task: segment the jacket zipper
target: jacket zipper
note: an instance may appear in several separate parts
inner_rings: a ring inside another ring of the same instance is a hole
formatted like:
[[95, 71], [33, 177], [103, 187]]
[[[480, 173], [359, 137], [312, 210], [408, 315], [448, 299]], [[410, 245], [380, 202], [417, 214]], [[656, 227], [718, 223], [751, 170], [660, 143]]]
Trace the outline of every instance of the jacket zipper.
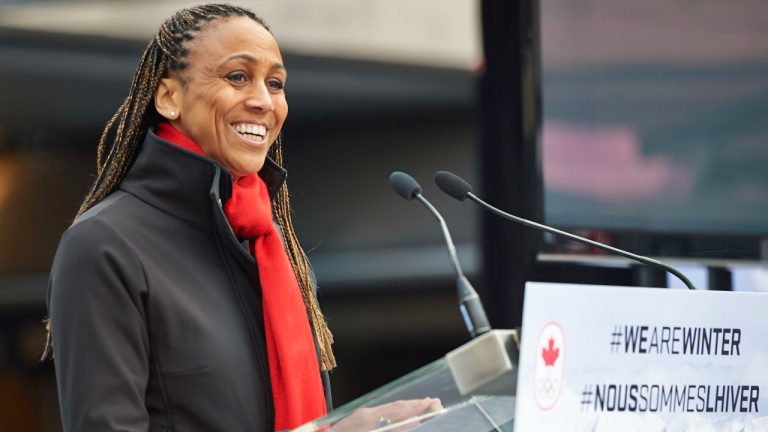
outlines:
[[[260, 348], [259, 340], [256, 336], [256, 330], [252, 315], [247, 313], [247, 308], [240, 294], [239, 289], [235, 284], [234, 278], [230, 275], [232, 285], [240, 308], [248, 324], [258, 361], [266, 367], [258, 367], [264, 386], [264, 398], [266, 405], [266, 411], [268, 418], [268, 431], [274, 430], [274, 408], [273, 397], [271, 389], [271, 379], [267, 371], [269, 367], [266, 357]], [[245, 258], [251, 265], [256, 266], [256, 261], [237, 241], [235, 236], [228, 224], [226, 232], [219, 232], [220, 228], [216, 222], [214, 217], [213, 224], [216, 231], [216, 239], [219, 244], [221, 257], [226, 261], [226, 257], [225, 252], [222, 248], [221, 242], [225, 241], [234, 242], [233, 246], [237, 248], [241, 257]], [[219, 188], [221, 177], [221, 167], [216, 163], [214, 163], [215, 173], [210, 193], [215, 203], [213, 211], [220, 212], [223, 216], [223, 207], [219, 192]], [[225, 266], [227, 266], [227, 271], [231, 273], [229, 265], [225, 262]], [[228, 237], [228, 239], [221, 238]]]

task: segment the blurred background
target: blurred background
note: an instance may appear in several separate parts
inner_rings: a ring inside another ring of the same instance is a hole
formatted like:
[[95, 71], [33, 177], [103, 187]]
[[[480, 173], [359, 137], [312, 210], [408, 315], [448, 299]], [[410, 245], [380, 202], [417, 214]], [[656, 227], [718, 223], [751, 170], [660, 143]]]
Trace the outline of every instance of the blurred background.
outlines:
[[[682, 269], [700, 289], [768, 291], [768, 173], [768, 4], [760, 0], [658, 0], [639, 2], [627, 0], [324, 0], [238, 1], [264, 17], [279, 41], [290, 78], [286, 89], [291, 112], [284, 128], [287, 164], [297, 229], [317, 273], [321, 302], [335, 336], [339, 367], [332, 375], [335, 405], [343, 404], [439, 357], [470, 339], [458, 314], [452, 272], [438, 226], [425, 210], [392, 194], [386, 179], [392, 170], [407, 171], [423, 184], [424, 193], [444, 214], [454, 236], [465, 271], [480, 291], [494, 326], [508, 328], [520, 325], [525, 280], [680, 288], [680, 283], [661, 272], [636, 266], [627, 261], [515, 227], [443, 195], [430, 181], [436, 170], [452, 170], [473, 184], [478, 195], [507, 210], [633, 251], [666, 259]], [[61, 233], [68, 227], [95, 173], [95, 147], [102, 129], [128, 91], [139, 56], [161, 21], [178, 9], [200, 2], [169, 1], [40, 1], [0, 0], [0, 431], [59, 431], [56, 390], [52, 362], [40, 362], [48, 271]]]

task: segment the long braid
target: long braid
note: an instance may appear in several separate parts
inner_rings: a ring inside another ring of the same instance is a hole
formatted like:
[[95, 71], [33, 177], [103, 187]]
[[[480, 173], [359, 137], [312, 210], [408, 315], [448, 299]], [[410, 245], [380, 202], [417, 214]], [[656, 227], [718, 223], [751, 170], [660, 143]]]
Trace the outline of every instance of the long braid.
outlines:
[[[311, 271], [308, 259], [304, 251], [301, 247], [292, 222], [292, 215], [287, 184], [285, 182], [278, 191], [277, 196], [273, 204], [276, 219], [282, 230], [286, 242], [288, 254], [300, 285], [304, 302], [310, 316], [315, 336], [318, 342], [321, 356], [321, 369], [329, 371], [336, 367], [336, 361], [332, 350], [333, 336], [321, 311], [316, 297], [312, 290], [312, 284]], [[269, 154], [277, 164], [283, 166], [282, 139], [280, 135], [270, 149]]]
[[[149, 127], [157, 123], [161, 118], [154, 108], [154, 97], [161, 80], [171, 73], [178, 73], [179, 78], [184, 80], [183, 72], [187, 65], [185, 61], [189, 53], [187, 46], [208, 22], [229, 17], [244, 16], [253, 20], [269, 31], [264, 21], [248, 9], [227, 4], [208, 4], [178, 11], [175, 15], [165, 21], [143, 52], [128, 95], [107, 123], [100, 137], [97, 150], [97, 176], [79, 209], [76, 217], [80, 216], [115, 190], [128, 172]], [[333, 337], [321, 312], [316, 298], [312, 290], [312, 280], [308, 260], [300, 245], [293, 226], [287, 186], [284, 184], [280, 189], [273, 207], [277, 221], [284, 233], [288, 254], [300, 285], [303, 299], [320, 349], [322, 370], [330, 370], [337, 365], [332, 350]], [[278, 164], [283, 164], [281, 141], [279, 137], [270, 150], [270, 154]], [[52, 353], [52, 339], [50, 329], [50, 320], [46, 320], [47, 338], [42, 358], [47, 358]]]

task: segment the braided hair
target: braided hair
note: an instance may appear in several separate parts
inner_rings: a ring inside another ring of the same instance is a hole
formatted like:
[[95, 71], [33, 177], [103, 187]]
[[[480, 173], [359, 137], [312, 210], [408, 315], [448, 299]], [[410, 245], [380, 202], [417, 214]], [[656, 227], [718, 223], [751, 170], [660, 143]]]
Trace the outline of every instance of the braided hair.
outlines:
[[[269, 31], [268, 27], [263, 20], [248, 9], [228, 4], [208, 4], [180, 10], [162, 24], [158, 32], [146, 47], [133, 78], [129, 94], [106, 125], [99, 140], [97, 155], [97, 176], [79, 209], [77, 218], [116, 189], [127, 173], [149, 128], [163, 119], [154, 108], [154, 97], [162, 79], [173, 73], [183, 81], [189, 52], [188, 46], [208, 23], [231, 17], [248, 17]], [[293, 226], [287, 185], [283, 183], [273, 203], [275, 218], [284, 235], [287, 252], [300, 286], [303, 300], [308, 311], [312, 328], [319, 345], [322, 370], [332, 370], [336, 365], [332, 349], [333, 337], [321, 312], [313, 290], [313, 282], [307, 256], [301, 247]], [[283, 165], [282, 140], [279, 136], [267, 154], [279, 165]], [[43, 357], [49, 357], [52, 347], [50, 321], [46, 321], [48, 335]]]

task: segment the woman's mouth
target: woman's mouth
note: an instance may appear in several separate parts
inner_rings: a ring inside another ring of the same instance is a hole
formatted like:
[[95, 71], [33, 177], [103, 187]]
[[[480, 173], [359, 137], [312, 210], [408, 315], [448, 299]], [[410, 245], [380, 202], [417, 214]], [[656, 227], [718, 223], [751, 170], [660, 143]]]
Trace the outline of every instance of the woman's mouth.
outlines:
[[264, 125], [248, 123], [234, 123], [230, 124], [237, 134], [247, 141], [254, 144], [263, 144], [265, 141], [267, 129]]

